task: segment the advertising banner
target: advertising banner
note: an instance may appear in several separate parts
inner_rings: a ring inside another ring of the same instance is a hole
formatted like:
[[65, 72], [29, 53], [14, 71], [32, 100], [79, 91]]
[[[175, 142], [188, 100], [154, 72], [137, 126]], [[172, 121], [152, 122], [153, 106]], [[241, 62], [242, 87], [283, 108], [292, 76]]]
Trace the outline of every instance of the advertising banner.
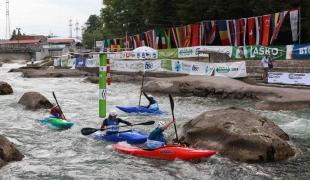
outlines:
[[292, 73], [274, 72], [269, 72], [268, 75], [268, 83], [286, 84], [303, 85], [310, 85], [310, 73]]
[[139, 61], [114, 61], [114, 69], [117, 71], [123, 71], [136, 72], [144, 70], [139, 68], [140, 66], [138, 65], [142, 63]]
[[158, 52], [158, 58], [161, 59], [168, 59], [166, 58], [173, 59], [177, 59], [178, 57], [178, 49], [176, 48], [172, 49], [159, 49]]
[[155, 52], [139, 52], [127, 51], [123, 51], [122, 54], [122, 59], [126, 59], [128, 60], [133, 59], [131, 60], [144, 59], [156, 59], [158, 58], [157, 51]]
[[85, 67], [86, 65], [86, 58], [76, 58], [76, 62], [75, 66], [78, 67]]
[[303, 44], [301, 45], [291, 45], [292, 47], [289, 58], [292, 57], [291, 59], [309, 59], [310, 57], [310, 44]]
[[266, 53], [270, 54], [271, 51], [273, 54], [274, 59], [278, 60], [282, 59], [286, 59], [286, 46], [261, 46], [257, 45], [255, 46], [233, 46], [232, 49], [232, 55], [231, 57], [235, 59], [262, 59], [265, 55]]
[[245, 77], [247, 76], [246, 67], [245, 61], [241, 61], [243, 62], [225, 63], [215, 63], [214, 66], [214, 76], [233, 77], [231, 78], [241, 77]]

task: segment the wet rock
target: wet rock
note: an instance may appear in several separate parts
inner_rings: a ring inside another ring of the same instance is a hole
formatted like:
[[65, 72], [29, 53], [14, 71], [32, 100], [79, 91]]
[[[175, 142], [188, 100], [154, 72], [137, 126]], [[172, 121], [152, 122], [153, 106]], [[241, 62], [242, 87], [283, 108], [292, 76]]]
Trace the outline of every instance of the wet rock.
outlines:
[[0, 136], [0, 169], [7, 164], [11, 162], [17, 161], [21, 161], [24, 157], [24, 155], [17, 149], [15, 147], [8, 139], [1, 135]]
[[181, 143], [186, 144], [192, 147], [198, 147], [204, 149], [215, 149], [220, 156], [228, 157], [228, 158], [239, 161], [267, 161], [282, 160], [294, 155], [295, 153], [294, 149], [285, 141], [289, 141], [289, 136], [281, 129], [271, 121], [268, 118], [259, 116], [238, 107], [230, 107], [230, 108], [205, 112], [186, 123], [178, 130], [178, 136]]
[[14, 93], [13, 92], [13, 90], [9, 84], [5, 82], [1, 81], [0, 82], [0, 95], [6, 95]]
[[26, 110], [36, 110], [41, 108], [45, 109], [49, 109], [53, 107], [53, 105], [49, 100], [39, 93], [37, 92], [28, 92], [24, 94], [23, 95], [19, 101], [18, 100], [18, 105], [23, 107]]

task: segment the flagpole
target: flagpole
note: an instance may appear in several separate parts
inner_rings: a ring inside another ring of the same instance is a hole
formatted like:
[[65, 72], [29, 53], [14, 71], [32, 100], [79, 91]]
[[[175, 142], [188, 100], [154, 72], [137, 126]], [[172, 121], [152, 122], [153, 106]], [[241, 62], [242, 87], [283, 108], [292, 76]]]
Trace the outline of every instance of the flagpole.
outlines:
[[301, 42], [301, 17], [300, 6], [299, 9], [299, 45]]

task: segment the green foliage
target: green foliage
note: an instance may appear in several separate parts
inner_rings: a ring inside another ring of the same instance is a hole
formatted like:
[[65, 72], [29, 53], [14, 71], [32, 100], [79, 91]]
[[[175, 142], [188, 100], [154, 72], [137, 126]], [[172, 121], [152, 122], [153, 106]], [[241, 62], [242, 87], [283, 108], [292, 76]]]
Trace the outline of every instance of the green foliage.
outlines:
[[[308, 0], [291, 1], [283, 0], [272, 1], [268, 0], [184, 0], [102, 0], [104, 6], [101, 10], [100, 16], [92, 15], [89, 17], [87, 30], [84, 33], [91, 33], [95, 30], [101, 30], [103, 38], [121, 38], [127, 35], [134, 35], [154, 29], [166, 29], [172, 27], [176, 27], [195, 23], [208, 20], [226, 20], [253, 17], [280, 12], [294, 8], [301, 8], [302, 25], [301, 30], [301, 43], [306, 43], [310, 42], [310, 18], [309, 14], [310, 10], [310, 1]], [[291, 36], [291, 31], [289, 15], [288, 14], [281, 28], [278, 40], [276, 40], [274, 45], [278, 45], [293, 44]], [[218, 32], [216, 35], [216, 39], [213, 45], [221, 45]], [[90, 35], [84, 35], [87, 37]]]

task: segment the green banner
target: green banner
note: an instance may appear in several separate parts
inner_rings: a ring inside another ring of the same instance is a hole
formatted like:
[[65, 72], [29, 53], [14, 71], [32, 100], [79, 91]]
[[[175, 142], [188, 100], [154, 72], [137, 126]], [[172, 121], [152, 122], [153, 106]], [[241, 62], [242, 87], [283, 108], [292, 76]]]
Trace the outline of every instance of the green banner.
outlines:
[[178, 58], [178, 49], [176, 48], [172, 49], [158, 49], [158, 59], [174, 59]]
[[161, 68], [171, 71], [172, 71], [172, 61], [170, 60], [161, 60]]
[[262, 46], [256, 45], [254, 46], [233, 46], [232, 49], [232, 58], [235, 59], [262, 59], [265, 55], [266, 53], [270, 54], [271, 51], [275, 60], [285, 59], [286, 57], [286, 46]]
[[63, 61], [62, 59], [62, 67], [68, 67], [68, 59], [64, 59]]

